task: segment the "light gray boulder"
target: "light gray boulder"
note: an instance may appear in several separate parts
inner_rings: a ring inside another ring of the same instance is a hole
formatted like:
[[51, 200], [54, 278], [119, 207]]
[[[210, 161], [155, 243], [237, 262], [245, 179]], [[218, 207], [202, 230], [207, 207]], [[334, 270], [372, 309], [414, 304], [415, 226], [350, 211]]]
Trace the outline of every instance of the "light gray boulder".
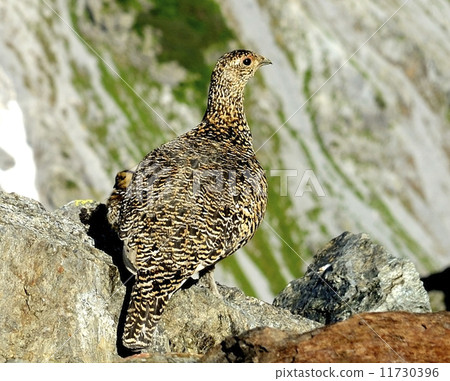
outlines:
[[125, 291], [116, 268], [108, 255], [94, 247], [94, 241], [87, 234], [82, 224], [48, 211], [39, 202], [17, 195], [0, 192], [0, 311], [0, 361], [61, 362], [101, 362], [119, 359], [116, 350], [117, 323]]

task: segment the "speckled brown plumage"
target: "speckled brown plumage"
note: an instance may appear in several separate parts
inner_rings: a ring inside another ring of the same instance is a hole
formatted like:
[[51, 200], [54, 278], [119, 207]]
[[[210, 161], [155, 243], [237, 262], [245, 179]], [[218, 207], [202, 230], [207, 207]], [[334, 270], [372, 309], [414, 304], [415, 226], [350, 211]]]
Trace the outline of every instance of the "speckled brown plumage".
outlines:
[[115, 179], [115, 183], [111, 194], [106, 203], [107, 209], [107, 217], [108, 221], [114, 230], [119, 231], [118, 222], [121, 204], [127, 188], [131, 181], [134, 171], [132, 170], [124, 170], [117, 173]]
[[[141, 349], [148, 346], [154, 329], [170, 297], [192, 275], [230, 255], [247, 243], [254, 234], [264, 215], [267, 201], [267, 182], [262, 168], [256, 158], [252, 143], [252, 136], [244, 114], [243, 95], [245, 85], [260, 66], [271, 63], [267, 59], [251, 51], [237, 50], [226, 54], [219, 59], [212, 73], [207, 108], [201, 123], [193, 129], [149, 153], [138, 166], [131, 180], [119, 183], [115, 190], [119, 195], [112, 203], [121, 197], [119, 215], [112, 220], [116, 222], [120, 237], [124, 243], [124, 256], [128, 267], [136, 273], [136, 281], [132, 291], [123, 334], [123, 344], [130, 349]], [[120, 193], [125, 183], [125, 194]]]

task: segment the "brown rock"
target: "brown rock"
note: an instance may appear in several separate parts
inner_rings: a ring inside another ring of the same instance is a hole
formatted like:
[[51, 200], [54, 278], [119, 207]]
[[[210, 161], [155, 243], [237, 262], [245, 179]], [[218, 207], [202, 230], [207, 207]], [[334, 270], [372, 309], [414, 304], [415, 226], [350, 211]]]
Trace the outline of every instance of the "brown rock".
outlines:
[[258, 328], [247, 332], [241, 335], [228, 338], [207, 352], [202, 361], [207, 362], [365, 362], [450, 362], [450, 312], [445, 312], [421, 314], [402, 312], [381, 312], [356, 315], [347, 320], [300, 335], [292, 332], [268, 328]]

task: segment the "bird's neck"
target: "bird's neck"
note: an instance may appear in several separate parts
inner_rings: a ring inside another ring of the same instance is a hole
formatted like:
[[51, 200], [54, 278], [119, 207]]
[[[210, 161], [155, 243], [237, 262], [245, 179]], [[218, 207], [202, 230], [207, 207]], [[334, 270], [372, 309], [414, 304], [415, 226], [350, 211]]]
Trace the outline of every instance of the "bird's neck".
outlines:
[[212, 83], [209, 91], [207, 108], [203, 120], [205, 126], [209, 126], [211, 135], [218, 140], [231, 140], [241, 145], [248, 146], [252, 146], [252, 137], [250, 129], [247, 122], [244, 110], [244, 97], [243, 88], [235, 88], [224, 86], [216, 86]]

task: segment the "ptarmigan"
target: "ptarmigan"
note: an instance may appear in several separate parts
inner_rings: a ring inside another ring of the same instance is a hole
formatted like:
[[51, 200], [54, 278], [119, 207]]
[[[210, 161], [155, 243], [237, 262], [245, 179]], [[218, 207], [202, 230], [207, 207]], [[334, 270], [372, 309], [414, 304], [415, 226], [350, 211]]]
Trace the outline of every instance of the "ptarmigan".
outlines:
[[155, 327], [169, 299], [189, 277], [202, 270], [213, 266], [219, 261], [232, 254], [252, 238], [265, 213], [267, 200], [267, 183], [263, 169], [256, 158], [252, 143], [252, 137], [244, 112], [244, 89], [247, 82], [261, 66], [271, 63], [267, 58], [247, 50], [236, 50], [221, 56], [212, 73], [206, 110], [202, 122], [191, 130], [149, 153], [140, 163], [134, 172], [121, 172], [110, 200], [110, 217], [124, 244], [124, 257], [127, 267], [136, 274], [122, 339], [124, 346], [136, 350], [148, 347]]
[[118, 222], [120, 211], [121, 204], [127, 188], [131, 181], [132, 177], [134, 173], [134, 170], [124, 170], [117, 173], [115, 179], [115, 183], [111, 194], [106, 203], [107, 209], [107, 217], [108, 221], [114, 230], [119, 231]]

